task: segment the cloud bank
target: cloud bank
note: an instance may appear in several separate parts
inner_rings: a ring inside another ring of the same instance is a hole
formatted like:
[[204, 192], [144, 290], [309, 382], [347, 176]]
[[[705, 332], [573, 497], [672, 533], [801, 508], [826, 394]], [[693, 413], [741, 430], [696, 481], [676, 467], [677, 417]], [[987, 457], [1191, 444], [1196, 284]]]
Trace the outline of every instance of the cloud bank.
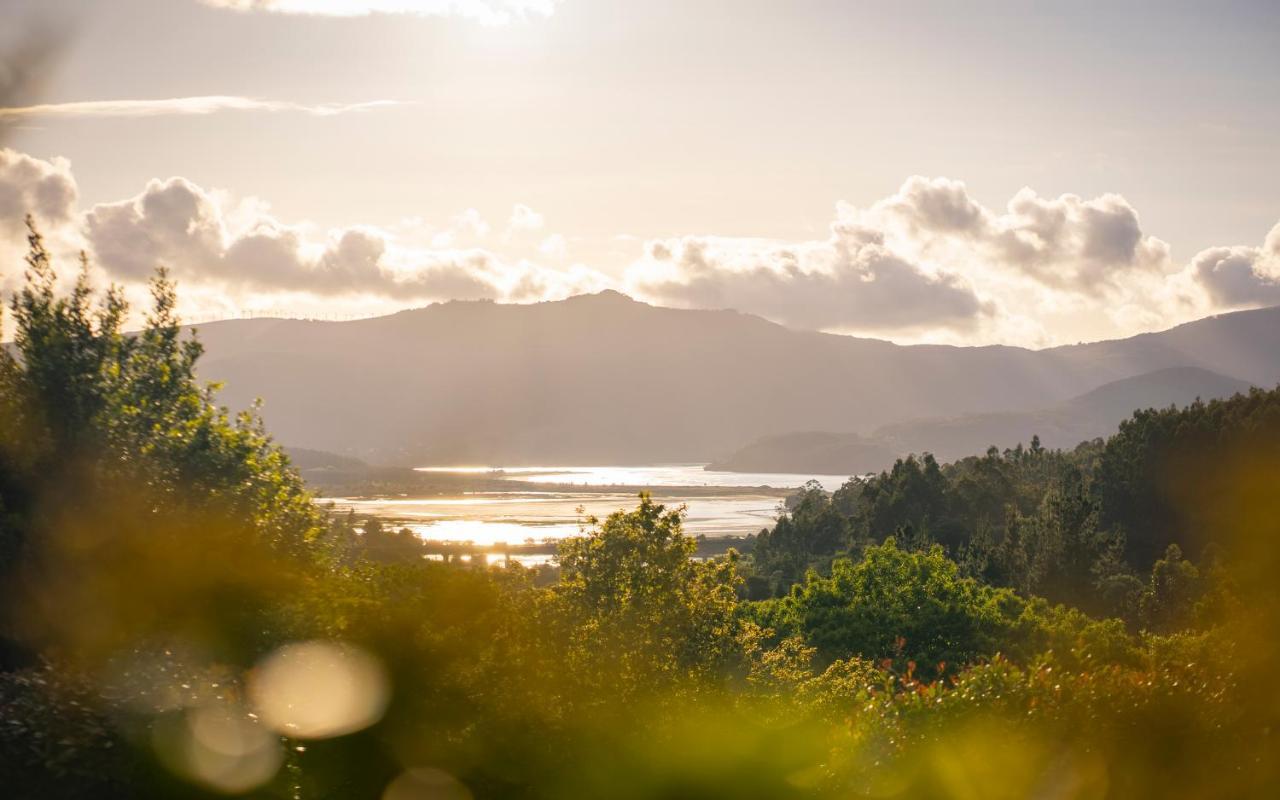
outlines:
[[792, 245], [760, 243], [719, 238], [691, 237], [649, 243], [648, 257], [630, 268], [627, 281], [632, 292], [663, 304], [707, 308], [733, 308], [752, 312], [794, 327], [818, 329], [853, 327], [875, 331], [919, 327], [971, 327], [979, 317], [994, 311], [959, 274], [932, 272], [888, 250], [882, 237], [871, 230], [836, 224], [830, 241]]
[[[408, 302], [455, 299], [539, 300], [603, 288], [607, 281], [590, 270], [550, 270], [526, 261], [510, 262], [481, 247], [416, 248], [399, 246], [391, 233], [372, 227], [354, 227], [318, 233], [307, 226], [283, 224], [261, 208], [231, 209], [216, 195], [182, 178], [151, 181], [141, 194], [124, 201], [95, 206], [84, 215], [84, 235], [102, 267], [114, 277], [141, 282], [159, 264], [165, 264], [183, 282], [218, 285], [239, 291], [304, 292], [324, 297], [361, 294]], [[472, 214], [463, 214], [441, 235], [449, 242], [488, 235], [488, 228]]]
[[400, 101], [381, 100], [350, 104], [331, 104], [309, 105], [286, 101], [276, 101], [234, 96], [198, 96], [193, 97], [146, 100], [118, 100], [73, 102], [0, 109], [0, 119], [64, 117], [103, 117], [130, 118], [172, 115], [207, 115], [225, 111], [286, 112], [302, 113], [314, 116], [331, 116], [406, 105]]
[[153, 180], [131, 197], [83, 208], [70, 162], [0, 149], [0, 270], [10, 282], [21, 273], [23, 216], [34, 213], [61, 253], [86, 248], [103, 277], [140, 290], [157, 265], [170, 267], [199, 316], [229, 315], [249, 308], [380, 313], [430, 302], [462, 298], [530, 303], [613, 287], [657, 304], [696, 308], [734, 308], [798, 328], [870, 335], [902, 341], [1043, 345], [1137, 333], [1229, 309], [1280, 304], [1280, 224], [1258, 244], [1209, 248], [1179, 263], [1164, 242], [1144, 231], [1137, 211], [1120, 196], [1046, 198], [1024, 188], [999, 210], [978, 204], [960, 181], [911, 177], [894, 193], [864, 208], [839, 205], [824, 237], [798, 241], [693, 234], [635, 243], [634, 255], [618, 263], [588, 266], [572, 259], [578, 240], [553, 230], [549, 218], [526, 205], [515, 203], [509, 216], [492, 224], [471, 208], [437, 224], [414, 218], [380, 226], [354, 225], [333, 229], [280, 220], [261, 200], [232, 197], [180, 177]]
[[1222, 290], [1228, 276], [1176, 264], [1166, 243], [1144, 232], [1136, 210], [1120, 195], [1042, 197], [1029, 188], [1019, 191], [1002, 210], [987, 208], [973, 199], [962, 181], [917, 176], [907, 179], [895, 193], [865, 208], [839, 204], [826, 239], [800, 242], [694, 237], [649, 242], [647, 255], [628, 270], [628, 287], [636, 294], [656, 302], [687, 307], [734, 307], [798, 327], [873, 334], [889, 331], [929, 340], [1014, 342], [1037, 345], [1087, 336], [1102, 324], [1109, 334], [1123, 334], [1213, 306], [1239, 306], [1278, 301], [1260, 250], [1245, 248], [1251, 260], [1229, 292]]

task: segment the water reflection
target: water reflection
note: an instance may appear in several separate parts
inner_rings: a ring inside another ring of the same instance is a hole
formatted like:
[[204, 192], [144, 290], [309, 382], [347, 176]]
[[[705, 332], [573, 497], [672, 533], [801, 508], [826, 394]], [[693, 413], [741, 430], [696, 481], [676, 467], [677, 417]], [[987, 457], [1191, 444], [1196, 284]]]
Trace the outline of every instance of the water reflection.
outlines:
[[[603, 517], [615, 511], [634, 506], [639, 488], [653, 489], [656, 500], [669, 506], [687, 505], [686, 531], [709, 538], [751, 535], [774, 522], [784, 491], [814, 479], [830, 490], [838, 487], [848, 478], [828, 475], [732, 473], [703, 470], [700, 465], [660, 465], [639, 467], [525, 467], [502, 470], [490, 467], [429, 467], [421, 470], [442, 473], [490, 474], [529, 485], [529, 491], [498, 491], [434, 497], [327, 498], [337, 509], [381, 517], [394, 526], [407, 528], [424, 540], [475, 544], [484, 547], [548, 542], [578, 535], [587, 516]], [[522, 555], [512, 559], [542, 563], [547, 557]], [[552, 489], [550, 485], [582, 487], [578, 492]]]
[[641, 466], [540, 466], [518, 467], [472, 466], [458, 467], [420, 467], [417, 471], [476, 475], [489, 474], [523, 482], [588, 486], [685, 487], [747, 487], [796, 488], [811, 480], [817, 481], [828, 491], [833, 491], [849, 479], [848, 475], [789, 473], [745, 473], [708, 470], [701, 463]]

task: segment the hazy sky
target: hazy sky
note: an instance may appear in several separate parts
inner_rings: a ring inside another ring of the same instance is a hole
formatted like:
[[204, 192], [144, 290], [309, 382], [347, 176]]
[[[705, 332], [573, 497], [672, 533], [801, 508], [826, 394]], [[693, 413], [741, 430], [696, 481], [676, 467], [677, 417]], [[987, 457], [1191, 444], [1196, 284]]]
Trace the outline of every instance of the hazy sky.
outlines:
[[105, 277], [135, 285], [161, 260], [180, 278], [188, 315], [200, 318], [271, 309], [293, 314], [365, 314], [462, 296], [524, 302], [611, 287], [666, 305], [740, 308], [787, 324], [909, 341], [1004, 342], [1032, 346], [1131, 334], [1231, 308], [1280, 303], [1280, 2], [862, 2], [824, 0], [7, 0], [0, 7], [0, 45], [9, 53], [42, 22], [67, 32], [45, 79], [0, 114], [6, 152], [0, 154], [0, 270], [11, 284], [20, 265], [16, 221], [34, 209], [61, 247], [87, 246]]

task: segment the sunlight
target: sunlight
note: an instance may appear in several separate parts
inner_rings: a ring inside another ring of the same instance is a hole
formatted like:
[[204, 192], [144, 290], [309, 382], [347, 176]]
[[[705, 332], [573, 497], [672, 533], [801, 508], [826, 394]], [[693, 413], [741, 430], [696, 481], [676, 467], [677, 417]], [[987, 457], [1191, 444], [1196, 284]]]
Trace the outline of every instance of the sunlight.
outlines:
[[1280, 337], [1280, 2], [1079, 4], [933, 0], [899, 3], [572, 0], [1, 0], [0, 5], [0, 794], [5, 800], [246, 798], [306, 800], [673, 800], [1280, 798]]

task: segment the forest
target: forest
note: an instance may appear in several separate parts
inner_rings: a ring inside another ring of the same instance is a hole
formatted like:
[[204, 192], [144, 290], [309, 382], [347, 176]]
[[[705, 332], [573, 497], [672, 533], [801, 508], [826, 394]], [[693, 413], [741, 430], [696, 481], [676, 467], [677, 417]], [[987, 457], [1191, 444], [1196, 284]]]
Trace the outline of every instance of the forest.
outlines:
[[743, 552], [697, 560], [681, 512], [644, 496], [563, 543], [551, 569], [424, 560], [414, 537], [319, 507], [253, 408], [232, 413], [196, 374], [202, 347], [179, 326], [174, 283], [160, 270], [142, 331], [125, 333], [129, 311], [118, 289], [96, 290], [84, 271], [67, 292], [34, 226], [23, 281], [6, 306], [0, 354], [0, 785], [13, 798], [712, 798], [1264, 797], [1280, 792], [1276, 575], [1280, 564], [1280, 389], [1135, 413], [1111, 436], [1061, 451], [1030, 443], [941, 464], [925, 452], [829, 493], [808, 485]]

